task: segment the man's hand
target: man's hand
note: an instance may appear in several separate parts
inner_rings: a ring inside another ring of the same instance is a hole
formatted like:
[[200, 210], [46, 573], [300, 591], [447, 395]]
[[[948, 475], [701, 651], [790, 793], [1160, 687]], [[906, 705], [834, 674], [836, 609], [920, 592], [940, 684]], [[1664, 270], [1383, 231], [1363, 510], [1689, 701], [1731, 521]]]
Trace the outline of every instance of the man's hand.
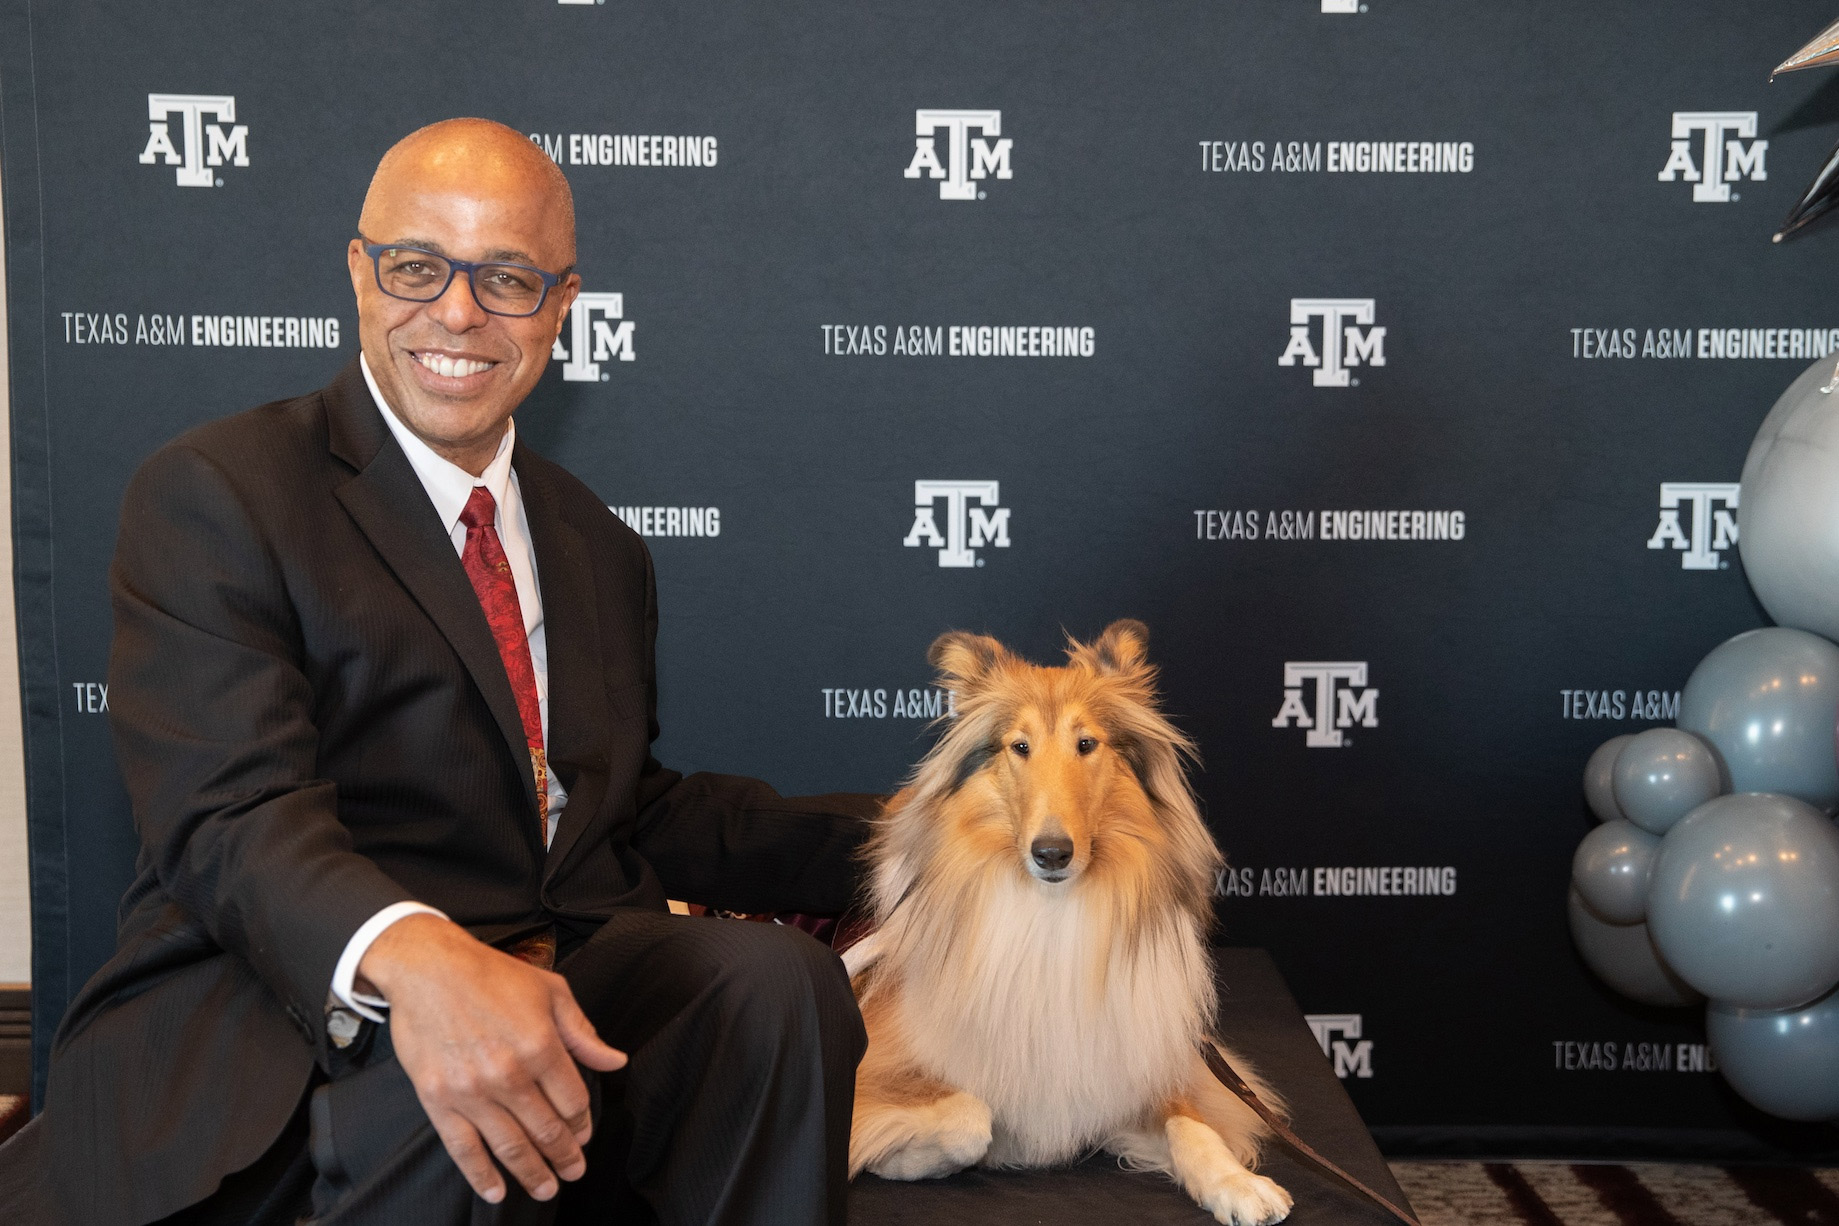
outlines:
[[591, 1135], [590, 1098], [575, 1062], [603, 1072], [623, 1068], [627, 1056], [601, 1042], [561, 976], [538, 969], [482, 943], [456, 924], [434, 915], [417, 914], [390, 925], [370, 947], [358, 968], [359, 977], [389, 1002], [391, 1035], [396, 1055], [453, 1160], [482, 1199], [498, 1204], [507, 1192], [493, 1154], [536, 1200], [549, 1200], [560, 1190], [556, 1179], [577, 1180], [587, 1168], [581, 1149]]

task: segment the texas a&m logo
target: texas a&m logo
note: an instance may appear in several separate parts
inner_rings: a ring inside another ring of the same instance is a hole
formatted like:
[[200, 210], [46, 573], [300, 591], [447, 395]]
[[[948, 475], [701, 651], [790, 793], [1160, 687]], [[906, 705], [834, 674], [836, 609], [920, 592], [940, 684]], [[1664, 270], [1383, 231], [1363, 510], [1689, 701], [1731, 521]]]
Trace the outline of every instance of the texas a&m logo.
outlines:
[[[1681, 567], [1687, 570], [1716, 570], [1725, 568], [1720, 551], [1734, 547], [1738, 543], [1739, 529], [1736, 516], [1740, 495], [1740, 484], [1733, 482], [1663, 482], [1660, 488], [1659, 525], [1647, 542], [1647, 549], [1660, 550], [1669, 547], [1682, 552]], [[1690, 532], [1681, 524], [1681, 512], [1690, 508]]]
[[623, 293], [581, 292], [571, 305], [566, 347], [559, 335], [552, 349], [552, 360], [563, 360], [562, 374], [565, 381], [605, 381], [611, 377], [599, 364], [616, 358], [624, 363], [635, 360], [633, 345], [634, 322], [623, 317]]
[[[1343, 733], [1357, 724], [1368, 729], [1378, 726], [1376, 706], [1380, 690], [1368, 687], [1368, 663], [1346, 661], [1342, 662], [1285, 662], [1284, 667], [1284, 697], [1279, 711], [1271, 723], [1274, 728], [1300, 727], [1306, 730], [1305, 745], [1309, 747], [1343, 747], [1350, 742]], [[1312, 689], [1313, 710], [1304, 695]]]
[[1373, 1040], [1362, 1038], [1363, 1020], [1361, 1014], [1339, 1014], [1335, 1015], [1305, 1015], [1305, 1021], [1321, 1046], [1324, 1055], [1332, 1059], [1336, 1076], [1343, 1079], [1352, 1076], [1365, 1079], [1373, 1077], [1372, 1060]]
[[[919, 179], [922, 173], [939, 182], [939, 197], [943, 200], [976, 200], [984, 197], [976, 182], [992, 175], [1001, 181], [1013, 178], [1010, 162], [1012, 139], [1001, 137], [1001, 111], [921, 109], [916, 112], [916, 149], [904, 175], [910, 179]], [[936, 135], [941, 128], [946, 134], [946, 160], [941, 164]], [[974, 128], [983, 134], [972, 139], [968, 134]]]
[[[1282, 366], [1304, 365], [1313, 369], [1313, 385], [1319, 387], [1346, 387], [1350, 385], [1349, 368], [1365, 363], [1374, 366], [1386, 366], [1384, 347], [1386, 327], [1375, 326], [1375, 299], [1300, 298], [1291, 300], [1289, 341], [1277, 363]], [[1319, 351], [1312, 339], [1312, 334], [1319, 319], [1321, 340]]]
[[[939, 567], [972, 567], [984, 565], [975, 550], [986, 545], [1008, 549], [1010, 508], [999, 506], [999, 482], [993, 481], [916, 480], [915, 485], [915, 519], [903, 543], [907, 547], [937, 547]], [[934, 510], [938, 501], [944, 500], [945, 525], [942, 533]]]
[[[1745, 176], [1754, 181], [1767, 180], [1765, 161], [1769, 141], [1757, 138], [1758, 116], [1755, 111], [1733, 112], [1673, 112], [1671, 150], [1665, 165], [1658, 175], [1658, 181], [1673, 182], [1680, 178], [1694, 184], [1692, 199], [1696, 202], [1730, 202], [1737, 199], [1730, 186]], [[1702, 138], [1699, 159], [1695, 162], [1692, 149], [1695, 135]]]
[[[235, 124], [236, 112], [234, 96], [167, 94], [148, 94], [149, 138], [138, 160], [143, 165], [163, 164], [176, 167], [176, 180], [179, 186], [198, 187], [222, 186], [222, 181], [212, 169], [227, 165], [246, 168], [250, 164], [247, 149], [248, 125]], [[179, 127], [180, 145], [174, 145], [172, 125], [176, 121]], [[206, 125], [205, 115], [217, 121]]]

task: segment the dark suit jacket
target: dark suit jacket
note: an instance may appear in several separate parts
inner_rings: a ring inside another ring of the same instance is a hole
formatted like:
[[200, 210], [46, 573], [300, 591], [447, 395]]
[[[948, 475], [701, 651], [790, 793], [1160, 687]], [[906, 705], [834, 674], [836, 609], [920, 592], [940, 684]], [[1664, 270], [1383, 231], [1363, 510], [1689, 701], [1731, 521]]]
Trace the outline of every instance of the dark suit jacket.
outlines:
[[662, 908], [667, 894], [729, 908], [841, 911], [852, 896], [851, 858], [873, 799], [843, 795], [787, 801], [757, 781], [719, 775], [678, 776], [654, 760], [656, 600], [645, 545], [573, 476], [519, 444], [513, 454], [537, 562], [549, 649], [551, 765], [570, 795], [551, 847], [543, 848], [522, 724], [487, 621], [426, 492], [375, 406], [354, 360], [327, 389], [193, 429], [149, 458], [128, 485], [111, 579], [115, 634], [109, 672], [113, 734], [142, 845], [137, 879], [121, 904], [119, 950], [74, 999], [54, 1042], [43, 1123], [59, 1193], [72, 1220], [103, 1226], [148, 1222], [196, 1201], [264, 1152], [299, 1105], [315, 1064], [328, 1062], [324, 1007], [335, 963], [351, 934], [382, 906], [412, 898], [440, 908], [484, 939], [502, 943], [554, 922], [566, 940], [586, 935], [615, 907]]

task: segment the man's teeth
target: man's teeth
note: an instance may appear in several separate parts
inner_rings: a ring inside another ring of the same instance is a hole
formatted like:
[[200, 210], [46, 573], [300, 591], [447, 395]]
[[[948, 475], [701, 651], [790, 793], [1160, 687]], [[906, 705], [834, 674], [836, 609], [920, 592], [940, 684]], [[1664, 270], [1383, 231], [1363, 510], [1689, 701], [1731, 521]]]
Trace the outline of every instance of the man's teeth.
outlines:
[[432, 371], [445, 377], [463, 377], [482, 372], [491, 368], [495, 363], [460, 358], [456, 359], [445, 355], [429, 353], [419, 353], [414, 355], [419, 362]]

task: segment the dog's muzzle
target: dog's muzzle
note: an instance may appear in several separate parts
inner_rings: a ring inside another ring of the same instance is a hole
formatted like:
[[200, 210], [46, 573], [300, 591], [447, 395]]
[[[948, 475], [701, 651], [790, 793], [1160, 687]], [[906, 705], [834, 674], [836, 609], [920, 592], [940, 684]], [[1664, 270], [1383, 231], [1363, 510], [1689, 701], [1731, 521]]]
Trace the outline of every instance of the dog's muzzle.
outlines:
[[1075, 852], [1071, 838], [1062, 835], [1044, 835], [1035, 839], [1030, 846], [1030, 872], [1038, 879], [1050, 882], [1062, 881], [1068, 876], [1068, 868]]

